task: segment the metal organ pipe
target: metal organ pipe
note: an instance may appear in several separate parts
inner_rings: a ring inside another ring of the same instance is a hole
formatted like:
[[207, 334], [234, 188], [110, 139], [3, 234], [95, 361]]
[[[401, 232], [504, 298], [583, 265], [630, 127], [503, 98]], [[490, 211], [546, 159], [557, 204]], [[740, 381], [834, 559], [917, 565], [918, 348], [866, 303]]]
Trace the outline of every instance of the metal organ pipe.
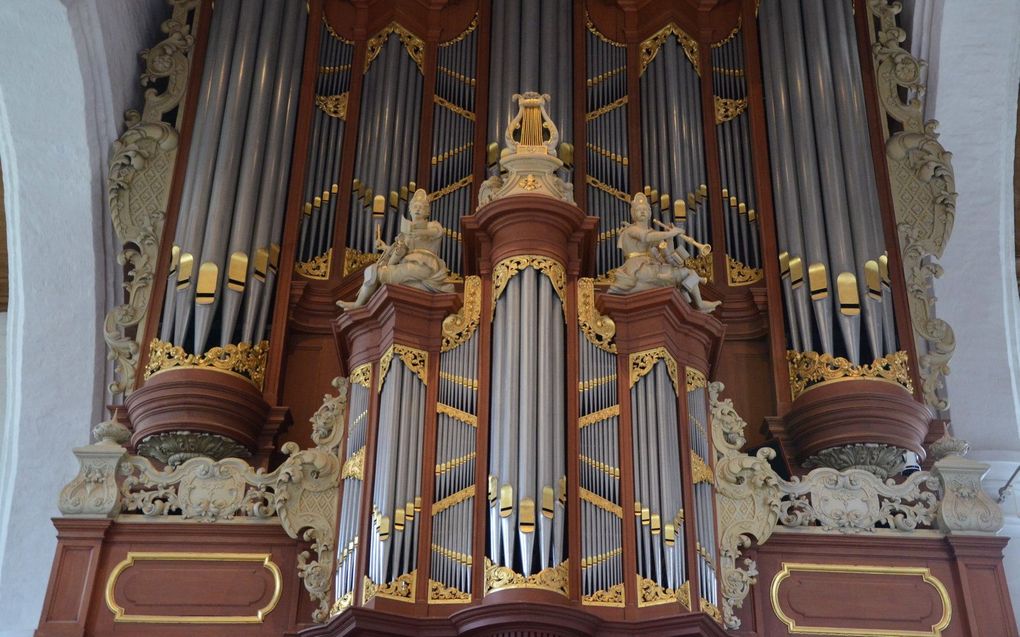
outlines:
[[[571, 143], [572, 137], [572, 99], [571, 95], [572, 59], [572, 19], [573, 3], [562, 0], [500, 0], [493, 3], [492, 37], [490, 47], [493, 53], [490, 65], [490, 107], [488, 139], [502, 146], [503, 134], [511, 118], [512, 94], [534, 91], [556, 95], [550, 104], [550, 116], [560, 132], [561, 142]], [[540, 68], [544, 65], [552, 65], [551, 70]]]
[[182, 195], [173, 261], [164, 304], [161, 338], [202, 354], [213, 340], [221, 345], [259, 340], [263, 336], [272, 287], [265, 282], [271, 268], [275, 269], [283, 216], [304, 42], [305, 8], [301, 3], [288, 0], [268, 0], [245, 4], [242, 13], [239, 1], [225, 0], [214, 11], [212, 25]]
[[[842, 3], [766, 0], [761, 9], [762, 60], [770, 147], [772, 151], [777, 227], [793, 350], [813, 351], [815, 333], [820, 337], [822, 353], [847, 357], [853, 364], [868, 363], [895, 350], [895, 343], [891, 299], [880, 284], [878, 274], [884, 245], [874, 172], [869, 149], [862, 83], [852, 21]], [[806, 293], [811, 295], [814, 317], [805, 312]], [[834, 339], [834, 325], [840, 325], [840, 339]], [[863, 311], [864, 340], [859, 329]], [[836, 304], [830, 298], [830, 289], [836, 292]]]

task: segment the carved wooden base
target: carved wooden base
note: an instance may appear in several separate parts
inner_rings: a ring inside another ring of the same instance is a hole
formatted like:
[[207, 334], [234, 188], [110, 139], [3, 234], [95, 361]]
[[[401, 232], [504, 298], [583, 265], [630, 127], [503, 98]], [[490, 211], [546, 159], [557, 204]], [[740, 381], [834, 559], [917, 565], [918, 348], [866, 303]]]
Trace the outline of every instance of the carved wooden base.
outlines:
[[102, 519], [54, 519], [59, 535], [49, 584], [36, 637], [103, 637], [109, 635], [129, 635], [197, 637], [276, 637], [309, 626], [313, 604], [301, 585], [295, 566], [301, 545], [287, 536], [279, 525], [263, 523], [223, 525], [155, 521], [125, 523]]
[[[231, 373], [208, 369], [181, 368], [164, 371], [151, 377], [127, 399], [126, 406], [133, 430], [131, 445], [136, 447], [144, 440], [151, 437], [171, 438], [177, 432], [206, 435], [209, 440], [220, 439], [232, 441], [250, 453], [257, 450], [259, 435], [267, 421], [270, 410], [261, 393], [246, 379]], [[218, 453], [211, 447], [207, 449], [198, 443], [190, 452], [183, 442], [181, 453], [195, 453], [213, 458], [239, 455], [235, 452]]]
[[737, 634], [782, 637], [795, 634], [912, 635], [939, 635], [943, 637], [1018, 637], [1017, 625], [1012, 611], [1002, 563], [1002, 549], [1008, 539], [992, 536], [904, 536], [863, 534], [842, 536], [797, 532], [776, 533], [749, 555], [756, 560], [759, 572], [758, 581], [739, 613], [743, 625]]
[[463, 610], [444, 618], [415, 619], [364, 608], [353, 608], [334, 618], [329, 624], [301, 631], [301, 637], [358, 637], [407, 636], [453, 637], [464, 635], [475, 637], [621, 637], [639, 635], [690, 637], [723, 637], [727, 633], [707, 615], [695, 613], [655, 619], [636, 619], [624, 621], [606, 621], [575, 607], [557, 605], [519, 602], [502, 604], [489, 604]]
[[873, 379], [848, 379], [812, 387], [799, 396], [785, 419], [786, 432], [797, 451], [798, 460], [803, 461], [828, 448], [867, 443], [892, 446], [916, 452], [923, 458], [925, 453], [922, 445], [928, 432], [928, 424], [934, 415], [928, 407], [916, 401], [910, 393], [897, 384]]

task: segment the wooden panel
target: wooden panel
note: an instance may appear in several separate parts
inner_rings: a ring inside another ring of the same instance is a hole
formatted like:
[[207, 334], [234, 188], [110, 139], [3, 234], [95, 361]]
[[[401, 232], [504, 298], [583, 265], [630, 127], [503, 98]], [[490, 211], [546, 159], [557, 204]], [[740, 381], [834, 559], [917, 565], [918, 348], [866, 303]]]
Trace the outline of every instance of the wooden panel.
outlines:
[[282, 581], [280, 569], [267, 553], [164, 552], [137, 552], [131, 551], [113, 570], [107, 579], [105, 587], [105, 601], [118, 623], [260, 623], [278, 604], [282, 591]]
[[[894, 634], [938, 637], [949, 624], [952, 614], [952, 607], [945, 585], [924, 567], [783, 562], [783, 569], [773, 577], [770, 591], [772, 610], [788, 628], [791, 634], [856, 635]], [[839, 590], [853, 594], [837, 594]]]
[[51, 604], [46, 610], [46, 622], [68, 622], [75, 623], [81, 620], [81, 613], [85, 606], [82, 593], [85, 589], [90, 564], [98, 548], [94, 547], [82, 546], [78, 547], [67, 547], [58, 553], [58, 563], [55, 568], [56, 574], [55, 580], [56, 586]]

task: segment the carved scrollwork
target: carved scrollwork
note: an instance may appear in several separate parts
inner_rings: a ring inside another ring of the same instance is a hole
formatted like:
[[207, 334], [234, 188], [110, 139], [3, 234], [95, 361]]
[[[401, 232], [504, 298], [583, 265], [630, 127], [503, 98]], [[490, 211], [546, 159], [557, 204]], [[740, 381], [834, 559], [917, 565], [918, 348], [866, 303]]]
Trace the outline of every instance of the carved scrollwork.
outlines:
[[417, 375], [423, 384], [427, 385], [428, 353], [422, 350], [402, 345], [394, 344], [381, 356], [379, 364], [379, 378], [378, 389], [381, 391], [393, 358], [396, 355], [409, 370]]
[[442, 325], [443, 339], [441, 351], [446, 352], [454, 349], [466, 342], [475, 332], [479, 325], [481, 309], [481, 279], [477, 276], [469, 276], [464, 279], [463, 304], [459, 311], [445, 318]]
[[553, 591], [565, 596], [569, 595], [568, 561], [565, 561], [526, 577], [509, 568], [497, 565], [486, 559], [485, 566], [485, 594], [508, 588], [533, 588]]
[[887, 137], [886, 150], [911, 319], [916, 337], [924, 343], [917, 363], [925, 402], [940, 411], [946, 411], [950, 405], [943, 392], [944, 378], [949, 372], [948, 363], [955, 348], [955, 337], [950, 325], [935, 316], [935, 301], [932, 282], [943, 273], [938, 263], [952, 230], [957, 197], [951, 156], [938, 141], [936, 120], [924, 122], [922, 96], [926, 87], [920, 82], [922, 63], [899, 45], [906, 39], [906, 32], [896, 25], [896, 17], [902, 8], [901, 3], [887, 0], [869, 0], [869, 10], [878, 23], [873, 35], [873, 51], [879, 99], [886, 116], [900, 125], [897, 131]]
[[679, 396], [680, 390], [678, 366], [674, 357], [663, 346], [653, 349], [632, 353], [630, 357], [630, 387], [634, 386], [640, 379], [651, 372], [658, 361], [663, 360], [667, 366], [667, 370], [676, 392]]
[[640, 73], [643, 74], [646, 68], [657, 55], [659, 51], [670, 35], [674, 35], [684, 50], [686, 56], [700, 76], [699, 55], [699, 47], [697, 41], [672, 22], [641, 43], [639, 48], [640, 58]]
[[[146, 88], [142, 113], [132, 109], [125, 114], [126, 131], [113, 144], [107, 181], [107, 194], [113, 226], [121, 247], [117, 260], [125, 269], [125, 303], [111, 309], [104, 320], [104, 337], [109, 347], [109, 358], [114, 361], [115, 376], [108, 389], [114, 394], [131, 394], [135, 380], [143, 330], [136, 329], [144, 322], [147, 313], [162, 234], [170, 183], [178, 145], [178, 132], [173, 125], [163, 121], [165, 115], [179, 106], [185, 91], [189, 70], [189, 59], [194, 43], [189, 24], [191, 14], [198, 4], [197, 0], [172, 0], [172, 16], [161, 25], [166, 38], [141, 54], [146, 64], [140, 80]], [[155, 89], [155, 84], [166, 80], [163, 91]]]
[[269, 342], [265, 340], [255, 345], [245, 342], [213, 348], [201, 355], [187, 353], [183, 348], [154, 338], [150, 344], [150, 352], [145, 374], [146, 379], [156, 373], [175, 368], [209, 368], [235, 373], [247, 379], [260, 390], [262, 389], [269, 349]]
[[942, 484], [943, 497], [941, 506], [938, 510], [938, 525], [941, 530], [954, 534], [993, 534], [1002, 529], [1004, 522], [1003, 510], [982, 488], [981, 480], [990, 466], [955, 455], [949, 455], [937, 461], [932, 472]]
[[581, 278], [577, 280], [578, 300], [578, 316], [579, 326], [586, 339], [592, 344], [607, 352], [616, 353], [617, 349], [613, 341], [616, 331], [616, 324], [610, 317], [600, 314], [595, 306], [594, 280], [590, 278]]
[[502, 295], [511, 279], [522, 271], [529, 267], [536, 269], [547, 276], [565, 309], [566, 272], [563, 265], [551, 258], [539, 255], [522, 255], [508, 258], [498, 262], [493, 270], [493, 312], [497, 302]]
[[870, 364], [856, 365], [846, 358], [811, 351], [801, 352], [791, 350], [787, 352], [792, 397], [795, 399], [816, 384], [839, 379], [866, 378], [888, 381], [901, 385], [909, 392], [913, 393], [913, 386], [910, 380], [908, 360], [906, 351], [897, 351], [885, 357], [877, 358]]
[[418, 37], [397, 22], [392, 22], [387, 27], [368, 40], [364, 72], [367, 73], [371, 65], [380, 54], [389, 36], [395, 33], [411, 58], [412, 58], [420, 70], [422, 69], [424, 56], [425, 45], [422, 39]]

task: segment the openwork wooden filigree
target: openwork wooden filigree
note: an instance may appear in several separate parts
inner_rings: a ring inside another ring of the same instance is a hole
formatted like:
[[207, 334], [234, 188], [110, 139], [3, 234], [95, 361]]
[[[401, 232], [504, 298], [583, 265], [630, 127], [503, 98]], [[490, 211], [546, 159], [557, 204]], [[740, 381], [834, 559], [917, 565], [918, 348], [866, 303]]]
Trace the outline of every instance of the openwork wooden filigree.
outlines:
[[493, 313], [499, 299], [502, 295], [511, 279], [525, 269], [531, 267], [546, 275], [560, 299], [565, 311], [565, 305], [566, 273], [563, 265], [551, 258], [539, 255], [521, 255], [508, 258], [498, 262], [493, 270]]
[[546, 590], [558, 593], [564, 596], [569, 596], [568, 562], [564, 561], [558, 565], [544, 569], [536, 574], [526, 577], [507, 567], [496, 565], [486, 558], [485, 565], [485, 595], [499, 590], [515, 588], [529, 588]]
[[727, 272], [728, 284], [731, 286], [743, 286], [752, 284], [763, 279], [763, 269], [748, 266], [728, 255], [727, 256]]
[[298, 554], [297, 569], [310, 596], [318, 604], [312, 618], [318, 622], [327, 620], [332, 602], [332, 570], [341, 466], [338, 451], [344, 428], [348, 383], [341, 377], [332, 382], [338, 393], [325, 396], [322, 404], [311, 419], [314, 448], [301, 450], [293, 443], [286, 443], [281, 450], [288, 456], [279, 468], [269, 473], [257, 471], [240, 458], [228, 458], [217, 461], [207, 458], [193, 458], [178, 466], [159, 470], [147, 458], [129, 455], [123, 445], [129, 432], [115, 422], [102, 423], [95, 430], [101, 442], [74, 450], [80, 465], [79, 475], [61, 491], [59, 507], [65, 515], [104, 517], [135, 516], [140, 520], [167, 518], [208, 523], [252, 521], [277, 521], [289, 536], [311, 543], [310, 550]]
[[348, 105], [349, 93], [346, 92], [334, 95], [328, 95], [324, 96], [320, 95], [315, 95], [315, 105], [328, 116], [344, 120], [346, 119]]
[[900, 46], [906, 38], [906, 32], [896, 25], [896, 17], [902, 8], [901, 3], [887, 0], [869, 0], [868, 6], [873, 18], [870, 24], [879, 101], [886, 118], [886, 152], [912, 325], [920, 347], [918, 366], [925, 402], [939, 411], [948, 410], [949, 402], [944, 393], [944, 378], [949, 372], [949, 361], [955, 349], [955, 338], [952, 328], [944, 321], [936, 317], [933, 281], [944, 272], [937, 261], [942, 255], [952, 230], [955, 216], [956, 191], [951, 156], [938, 141], [937, 121], [923, 121], [923, 96], [925, 87], [920, 78], [923, 63]]
[[731, 120], [744, 113], [747, 109], [748, 104], [746, 98], [739, 98], [737, 99], [714, 96], [715, 114], [715, 122], [717, 125]]
[[590, 278], [581, 278], [577, 280], [578, 302], [578, 322], [582, 333], [590, 343], [607, 352], [616, 353], [617, 349], [613, 341], [616, 331], [616, 324], [610, 317], [600, 314], [595, 306], [594, 280]]
[[364, 253], [352, 248], [347, 248], [344, 252], [344, 260], [342, 274], [345, 277], [353, 273], [357, 272], [374, 263], [378, 260], [378, 253]]
[[699, 47], [697, 41], [672, 22], [661, 29], [649, 38], [641, 43], [639, 48], [640, 60], [640, 73], [643, 74], [646, 68], [657, 55], [663, 45], [671, 35], [675, 36], [695, 70], [700, 76], [699, 57]]
[[653, 349], [632, 353], [630, 357], [630, 387], [634, 386], [639, 380], [652, 371], [656, 363], [660, 360], [664, 361], [675, 391], [679, 396], [680, 390], [677, 362], [665, 348], [659, 347]]
[[145, 379], [161, 371], [178, 368], [208, 368], [235, 373], [251, 381], [258, 389], [262, 390], [269, 349], [269, 341], [263, 341], [254, 346], [245, 342], [213, 348], [201, 355], [189, 354], [183, 348], [154, 338], [150, 344], [149, 357], [145, 372]]
[[333, 249], [329, 248], [326, 253], [317, 256], [306, 262], [299, 262], [295, 263], [294, 272], [304, 277], [319, 280], [324, 280], [329, 278]]
[[643, 607], [664, 604], [681, 604], [687, 612], [691, 609], [690, 593], [690, 582], [686, 581], [676, 589], [664, 588], [651, 579], [638, 576], [638, 606]]
[[471, 601], [471, 595], [454, 587], [447, 586], [440, 582], [429, 579], [429, 603], [466, 603]]
[[442, 353], [453, 350], [469, 340], [479, 326], [481, 307], [481, 279], [477, 276], [469, 276], [464, 279], [463, 304], [459, 311], [445, 318], [442, 325], [443, 339], [441, 349]]
[[143, 330], [138, 329], [146, 319], [157, 264], [179, 134], [175, 122], [165, 121], [167, 114], [177, 109], [177, 122], [181, 117], [180, 104], [186, 88], [191, 54], [194, 44], [190, 25], [199, 0], [171, 0], [172, 16], [161, 25], [166, 38], [150, 49], [141, 52], [146, 66], [140, 77], [143, 86], [147, 86], [142, 111], [130, 110], [125, 115], [125, 132], [113, 143], [107, 185], [107, 194], [114, 231], [121, 246], [117, 259], [125, 269], [125, 302], [110, 310], [104, 321], [104, 337], [109, 349], [109, 358], [114, 361], [114, 378], [108, 389], [113, 394], [130, 394], [135, 383]]
[[422, 71], [425, 45], [422, 39], [413, 34], [397, 22], [393, 22], [377, 34], [368, 40], [364, 72], [367, 73], [371, 65], [380, 54], [389, 36], [395, 33], [411, 58], [414, 60], [420, 71]]
[[423, 384], [427, 384], [428, 364], [428, 353], [411, 347], [395, 344], [390, 346], [380, 359], [380, 368], [378, 389], [381, 391], [394, 356], [398, 357], [409, 370], [417, 375]]
[[794, 400], [813, 386], [825, 382], [842, 379], [867, 378], [891, 382], [901, 385], [909, 392], [913, 393], [913, 385], [910, 380], [907, 354], [903, 350], [875, 360], [870, 364], [856, 365], [847, 359], [813, 351], [801, 352], [791, 350], [787, 352], [792, 396]]
[[612, 586], [608, 589], [598, 590], [589, 595], [582, 596], [582, 604], [589, 606], [601, 606], [620, 607], [625, 605], [625, 587], [622, 582]]

